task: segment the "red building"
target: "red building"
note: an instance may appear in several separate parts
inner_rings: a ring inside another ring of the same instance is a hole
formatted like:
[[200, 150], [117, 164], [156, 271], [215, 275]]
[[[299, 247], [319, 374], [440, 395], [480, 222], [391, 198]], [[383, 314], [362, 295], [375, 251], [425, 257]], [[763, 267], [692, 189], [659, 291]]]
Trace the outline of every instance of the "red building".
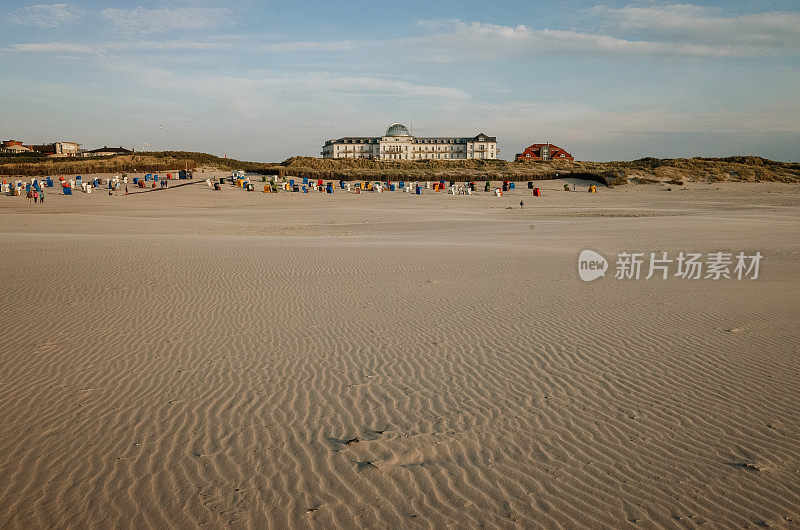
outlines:
[[14, 140], [8, 140], [0, 142], [0, 153], [9, 153], [16, 154], [24, 152], [28, 152], [32, 150], [31, 149], [23, 145], [22, 142]]
[[574, 157], [564, 149], [549, 143], [539, 143], [537, 144], [532, 144], [523, 151], [515, 156], [515, 161], [521, 162], [526, 161], [539, 161], [562, 160], [574, 161]]

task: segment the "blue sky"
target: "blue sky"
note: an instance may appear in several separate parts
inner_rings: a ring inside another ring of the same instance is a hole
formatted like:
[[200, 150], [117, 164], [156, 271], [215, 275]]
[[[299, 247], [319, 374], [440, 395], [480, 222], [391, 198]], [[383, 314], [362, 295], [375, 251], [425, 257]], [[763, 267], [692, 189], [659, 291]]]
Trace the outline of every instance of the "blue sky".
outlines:
[[5, 7], [0, 24], [0, 137], [34, 143], [73, 139], [86, 148], [121, 145], [134, 148], [195, 150], [249, 160], [278, 161], [294, 155], [318, 156], [324, 140], [349, 135], [378, 136], [395, 120], [414, 127], [414, 134], [466, 136], [484, 132], [498, 137], [500, 157], [509, 159], [533, 142], [550, 141], [567, 149], [581, 160], [626, 160], [646, 156], [669, 157], [751, 154], [786, 161], [800, 161], [800, 3], [794, 1], [665, 3], [659, 2], [472, 2], [407, 1], [403, 2], [197, 2], [78, 2], [49, 4], [18, 2]]

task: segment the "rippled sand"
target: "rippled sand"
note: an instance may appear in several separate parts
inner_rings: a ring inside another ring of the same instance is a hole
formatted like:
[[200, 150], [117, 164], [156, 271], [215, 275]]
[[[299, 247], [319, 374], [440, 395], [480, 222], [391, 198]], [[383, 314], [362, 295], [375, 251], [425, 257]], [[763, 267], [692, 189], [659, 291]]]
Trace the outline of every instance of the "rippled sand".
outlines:
[[[627, 186], [594, 194], [561, 192], [563, 181], [543, 182], [544, 196], [536, 200], [523, 188], [504, 197], [388, 194], [261, 194], [230, 188], [216, 194], [203, 184], [123, 197], [49, 194], [44, 207], [29, 206], [25, 198], [0, 197], [0, 259], [5, 281], [0, 307], [0, 527], [154, 527], [234, 524], [238, 527], [601, 527], [797, 525], [800, 518], [800, 279], [800, 192], [787, 185], [696, 185], [669, 193], [656, 186]], [[577, 254], [588, 247], [612, 258], [621, 251], [662, 252], [762, 251], [764, 258], [757, 281], [615, 280], [610, 276], [587, 284], [577, 279]]]

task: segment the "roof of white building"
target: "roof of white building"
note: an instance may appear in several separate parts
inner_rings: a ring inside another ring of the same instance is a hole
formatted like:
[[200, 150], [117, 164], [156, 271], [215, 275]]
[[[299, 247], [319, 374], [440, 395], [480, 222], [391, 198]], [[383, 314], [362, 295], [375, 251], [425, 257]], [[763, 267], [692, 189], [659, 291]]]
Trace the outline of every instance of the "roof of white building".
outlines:
[[[497, 142], [496, 137], [488, 136], [482, 133], [472, 137], [412, 137], [408, 129], [400, 123], [393, 123], [387, 130], [385, 137], [404, 137], [411, 138], [412, 143], [457, 143], [480, 142]], [[369, 143], [378, 143], [382, 137], [343, 137], [338, 139], [329, 140], [325, 142], [326, 145], [335, 144], [342, 144], [346, 143], [351, 144], [356, 143], [360, 144]]]

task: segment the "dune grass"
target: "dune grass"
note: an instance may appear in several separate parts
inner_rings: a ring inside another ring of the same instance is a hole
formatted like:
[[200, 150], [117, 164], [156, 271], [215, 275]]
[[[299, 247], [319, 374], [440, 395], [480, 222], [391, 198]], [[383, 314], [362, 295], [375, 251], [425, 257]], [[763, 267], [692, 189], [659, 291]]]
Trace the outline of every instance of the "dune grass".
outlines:
[[164, 151], [105, 157], [79, 158], [46, 158], [14, 155], [0, 156], [0, 175], [17, 176], [40, 176], [62, 174], [149, 172], [206, 168], [224, 171], [242, 170], [254, 173], [333, 180], [408, 181], [471, 181], [502, 180], [521, 181], [559, 178], [577, 178], [614, 186], [630, 182], [679, 185], [688, 181], [720, 182], [725, 181], [758, 182], [763, 181], [800, 182], [800, 164], [778, 162], [754, 156], [741, 156], [722, 158], [659, 159], [650, 157], [631, 161], [597, 162], [586, 161], [514, 162], [499, 160], [449, 160], [393, 161], [330, 159], [306, 157], [292, 157], [280, 163], [251, 162], [219, 157], [205, 153], [181, 151]]

